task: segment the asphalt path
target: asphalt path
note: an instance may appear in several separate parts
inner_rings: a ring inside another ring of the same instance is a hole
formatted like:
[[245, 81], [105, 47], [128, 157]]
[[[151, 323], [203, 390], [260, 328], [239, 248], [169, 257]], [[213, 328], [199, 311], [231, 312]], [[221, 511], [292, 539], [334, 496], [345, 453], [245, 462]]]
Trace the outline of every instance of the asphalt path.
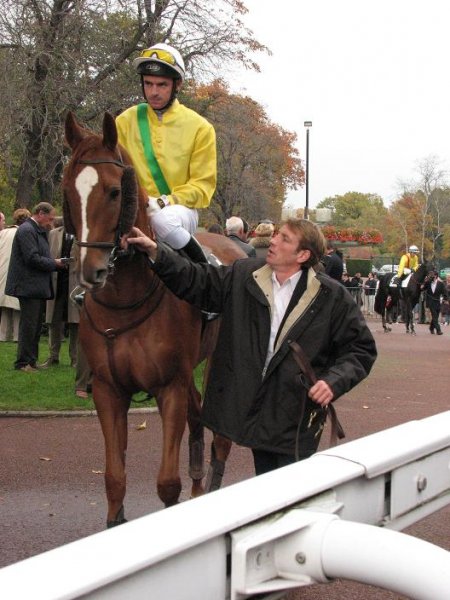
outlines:
[[[103, 530], [105, 525], [106, 505], [103, 478], [103, 442], [100, 427], [95, 415], [71, 416], [3, 416], [0, 421], [0, 568], [4, 566]], [[372, 320], [369, 325], [376, 338], [379, 356], [370, 376], [354, 390], [336, 403], [339, 417], [343, 423], [348, 441], [415, 419], [421, 419], [450, 409], [450, 331], [444, 327], [444, 336], [430, 335], [426, 325], [416, 325], [417, 336], [406, 335], [404, 325], [394, 325], [391, 333], [385, 335], [378, 320]], [[160, 458], [161, 432], [159, 414], [139, 411], [129, 415], [129, 445], [127, 455], [127, 476], [126, 517], [130, 520], [163, 509], [156, 493], [156, 477]], [[301, 598], [325, 598], [330, 600], [348, 598], [381, 599], [399, 599], [399, 595], [376, 588], [338, 579], [329, 585], [308, 587], [287, 596], [290, 600]], [[450, 550], [450, 508], [448, 507], [413, 525], [405, 532]], [[224, 486], [254, 476], [250, 450], [234, 446], [227, 464]], [[181, 500], [188, 500], [190, 483], [187, 473], [187, 446], [185, 438], [182, 450], [181, 464], [183, 488]], [[328, 430], [324, 431], [322, 446], [328, 443]]]

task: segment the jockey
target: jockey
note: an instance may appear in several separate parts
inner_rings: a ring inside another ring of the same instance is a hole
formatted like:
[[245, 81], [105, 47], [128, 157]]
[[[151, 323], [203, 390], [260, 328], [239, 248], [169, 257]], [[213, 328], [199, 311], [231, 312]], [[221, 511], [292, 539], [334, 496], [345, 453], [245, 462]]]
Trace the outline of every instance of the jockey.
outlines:
[[419, 261], [418, 257], [419, 251], [418, 247], [415, 245], [411, 245], [406, 253], [401, 257], [397, 274], [397, 279], [402, 280], [413, 271], [416, 271], [419, 265]]
[[143, 51], [132, 63], [141, 78], [142, 89], [146, 102], [127, 109], [116, 118], [119, 143], [126, 149], [131, 158], [139, 182], [149, 195], [149, 213], [156, 238], [177, 250], [183, 249], [194, 262], [205, 262], [202, 249], [193, 236], [198, 224], [198, 209], [208, 207], [215, 190], [217, 176], [215, 131], [212, 125], [197, 113], [181, 104], [176, 97], [185, 79], [185, 67], [183, 59], [176, 49], [166, 44], [158, 43]]
[[401, 287], [401, 283], [412, 271], [416, 271], [419, 265], [418, 255], [419, 251], [418, 247], [416, 245], [412, 245], [408, 247], [408, 252], [403, 255], [400, 260], [398, 271], [392, 281], [392, 285], [400, 287], [400, 293], [402, 293]]

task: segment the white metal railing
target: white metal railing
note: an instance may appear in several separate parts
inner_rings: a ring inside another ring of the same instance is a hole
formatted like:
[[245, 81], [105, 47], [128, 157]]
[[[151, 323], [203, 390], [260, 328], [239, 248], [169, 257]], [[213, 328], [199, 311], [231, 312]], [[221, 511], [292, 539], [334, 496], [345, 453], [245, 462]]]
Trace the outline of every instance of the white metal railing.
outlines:
[[[59, 600], [76, 598], [105, 599], [174, 598], [180, 600], [248, 598], [259, 589], [266, 594], [336, 577], [352, 578], [397, 591], [416, 598], [448, 599], [450, 564], [450, 552], [388, 529], [400, 530], [450, 503], [450, 415], [449, 411], [420, 421], [413, 421], [319, 453], [307, 460], [225, 488], [214, 493], [144, 517], [1, 569], [0, 588], [2, 596], [8, 599]], [[401, 577], [398, 568], [409, 565], [409, 573]], [[395, 550], [395, 561], [386, 551], [387, 545]], [[350, 541], [343, 544], [343, 530]], [[420, 569], [416, 567], [419, 553]]]

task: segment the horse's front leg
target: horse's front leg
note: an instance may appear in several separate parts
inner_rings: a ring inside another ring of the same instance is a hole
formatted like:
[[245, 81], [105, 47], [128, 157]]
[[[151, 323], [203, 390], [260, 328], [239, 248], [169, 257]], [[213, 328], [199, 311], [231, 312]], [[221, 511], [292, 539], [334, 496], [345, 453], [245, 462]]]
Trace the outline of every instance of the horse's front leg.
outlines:
[[104, 382], [94, 378], [93, 383], [93, 397], [103, 434], [105, 446], [105, 485], [108, 504], [107, 521], [107, 527], [112, 527], [126, 522], [123, 503], [126, 491], [126, 481], [125, 462], [128, 436], [127, 423], [127, 417], [130, 399], [121, 397], [115, 389]]
[[179, 459], [181, 442], [186, 424], [187, 414], [189, 382], [179, 382], [167, 387], [156, 396], [162, 421], [163, 439], [162, 459], [157, 481], [157, 489], [159, 497], [167, 508], [177, 503], [181, 492], [181, 482], [179, 472]]

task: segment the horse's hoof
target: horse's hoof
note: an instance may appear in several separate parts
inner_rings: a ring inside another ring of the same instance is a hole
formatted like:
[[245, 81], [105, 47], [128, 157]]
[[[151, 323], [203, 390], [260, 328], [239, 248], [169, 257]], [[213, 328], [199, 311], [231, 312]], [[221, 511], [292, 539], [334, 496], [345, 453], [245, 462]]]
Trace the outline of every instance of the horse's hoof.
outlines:
[[124, 507], [122, 506], [120, 510], [118, 512], [115, 519], [113, 520], [107, 520], [107, 529], [112, 528], [127, 522], [127, 519], [125, 519], [124, 514]]

